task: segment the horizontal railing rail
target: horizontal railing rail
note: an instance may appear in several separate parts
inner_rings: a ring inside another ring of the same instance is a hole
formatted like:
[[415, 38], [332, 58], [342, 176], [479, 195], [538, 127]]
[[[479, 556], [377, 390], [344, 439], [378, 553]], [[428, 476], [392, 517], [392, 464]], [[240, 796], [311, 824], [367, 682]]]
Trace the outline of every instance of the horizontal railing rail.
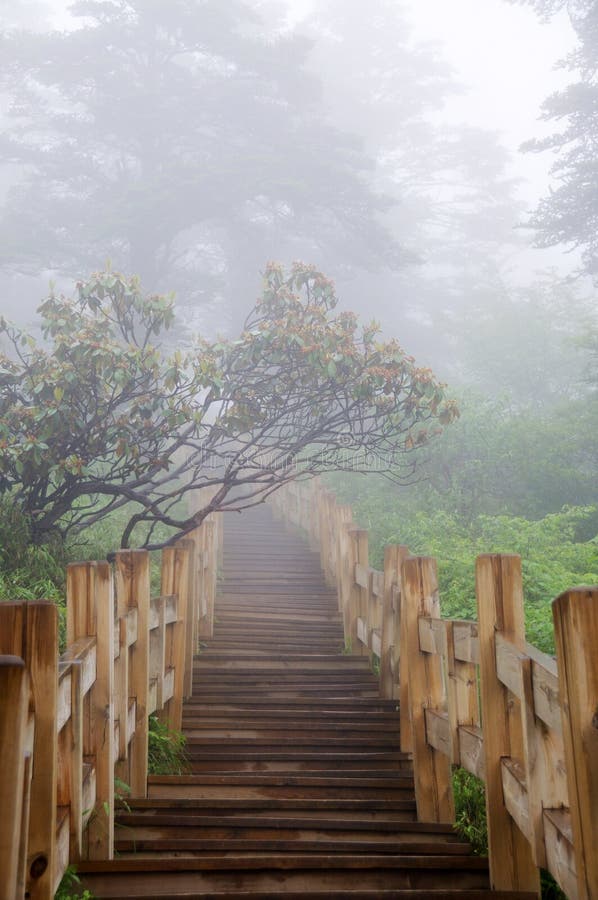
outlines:
[[453, 823], [452, 766], [460, 766], [485, 781], [491, 882], [493, 889], [539, 891], [539, 868], [549, 870], [570, 900], [597, 900], [598, 892], [598, 586], [570, 589], [552, 603], [557, 657], [549, 657], [526, 642], [520, 557], [509, 555], [482, 555], [476, 561], [477, 622], [441, 619], [436, 560], [410, 555], [406, 546], [386, 546], [383, 572], [370, 568], [368, 558], [368, 531], [355, 527], [350, 507], [340, 504], [318, 481], [290, 483], [272, 497], [279, 514], [306, 532], [313, 548], [318, 549], [327, 581], [337, 587], [347, 649], [356, 654], [368, 655], [379, 664], [381, 696], [399, 700], [401, 749], [412, 753], [418, 816], [421, 820]]

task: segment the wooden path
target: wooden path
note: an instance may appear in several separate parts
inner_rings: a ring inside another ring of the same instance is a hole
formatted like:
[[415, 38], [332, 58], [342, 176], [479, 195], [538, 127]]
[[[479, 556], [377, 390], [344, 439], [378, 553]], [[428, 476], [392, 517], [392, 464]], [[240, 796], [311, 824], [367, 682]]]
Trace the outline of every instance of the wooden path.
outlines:
[[217, 600], [214, 637], [195, 660], [193, 698], [185, 704], [183, 721], [191, 763], [189, 776], [150, 777], [149, 799], [130, 801], [130, 810], [119, 812], [115, 843], [118, 859], [80, 864], [84, 884], [99, 898], [333, 898], [397, 897], [402, 898], [531, 898], [533, 894], [489, 892], [487, 861], [475, 857], [449, 826], [417, 822], [410, 760], [399, 749], [399, 719], [394, 701], [379, 700], [378, 680], [370, 670], [367, 658], [345, 654], [335, 592], [326, 587], [317, 558], [299, 538], [274, 519], [267, 506], [227, 519], [225, 526], [224, 581]]

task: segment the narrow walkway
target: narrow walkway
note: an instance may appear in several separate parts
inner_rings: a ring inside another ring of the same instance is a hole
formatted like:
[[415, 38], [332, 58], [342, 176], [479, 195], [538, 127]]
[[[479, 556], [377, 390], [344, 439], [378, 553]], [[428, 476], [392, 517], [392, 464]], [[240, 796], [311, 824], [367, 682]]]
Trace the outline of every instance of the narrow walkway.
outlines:
[[184, 720], [192, 773], [181, 777], [151, 777], [148, 801], [132, 801], [130, 811], [120, 813], [116, 845], [120, 859], [100, 865], [85, 879], [97, 897], [298, 898], [440, 897], [444, 898], [521, 897], [531, 895], [489, 894], [487, 867], [448, 827], [417, 822], [409, 759], [399, 751], [398, 718], [394, 702], [379, 700], [377, 681], [366, 660], [343, 653], [342, 627], [334, 593], [324, 583], [317, 558], [297, 535], [288, 533], [266, 506], [226, 519], [224, 577], [216, 608], [215, 637], [196, 659], [193, 699], [185, 705]]

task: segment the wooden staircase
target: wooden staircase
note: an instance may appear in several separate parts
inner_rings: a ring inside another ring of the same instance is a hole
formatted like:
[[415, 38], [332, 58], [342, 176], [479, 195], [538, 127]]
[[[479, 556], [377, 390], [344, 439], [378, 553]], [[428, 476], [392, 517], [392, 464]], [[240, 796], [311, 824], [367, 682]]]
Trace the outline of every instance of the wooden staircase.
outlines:
[[451, 827], [417, 821], [410, 759], [399, 750], [397, 704], [379, 699], [378, 683], [365, 658], [345, 654], [335, 592], [326, 587], [317, 558], [297, 535], [288, 533], [265, 506], [227, 519], [225, 530], [224, 578], [216, 606], [215, 636], [195, 660], [193, 698], [185, 704], [183, 721], [190, 761], [189, 775], [149, 777], [148, 800], [135, 800], [118, 813], [115, 861], [81, 863], [82, 882], [99, 898], [341, 898], [532, 898], [532, 894], [490, 892], [487, 861], [475, 856]]

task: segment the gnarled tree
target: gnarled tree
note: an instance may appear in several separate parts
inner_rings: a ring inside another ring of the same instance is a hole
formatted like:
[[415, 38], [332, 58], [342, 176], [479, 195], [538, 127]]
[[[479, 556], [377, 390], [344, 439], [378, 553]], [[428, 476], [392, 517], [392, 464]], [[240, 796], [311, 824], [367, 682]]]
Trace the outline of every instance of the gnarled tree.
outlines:
[[[44, 343], [3, 321], [0, 329], [10, 347], [0, 358], [0, 492], [9, 493], [31, 522], [33, 537], [38, 543], [53, 531], [65, 535], [127, 504], [130, 512], [121, 542], [154, 545], [153, 531], [158, 522], [171, 527], [177, 536], [194, 528], [211, 510], [240, 509], [261, 501], [285, 482], [333, 469], [376, 470], [398, 480], [409, 480], [415, 473], [415, 450], [458, 413], [428, 369], [418, 368], [395, 341], [380, 342], [374, 324], [360, 328], [353, 313], [335, 313], [336, 299], [332, 283], [315, 269], [297, 263], [289, 274], [273, 263], [265, 272], [263, 293], [238, 341], [198, 342], [190, 352], [166, 355], [160, 347], [160, 337], [173, 321], [173, 300], [162, 296], [143, 296], [138, 279], [107, 272], [78, 285], [75, 299], [52, 295], [40, 305]], [[199, 488], [210, 488], [211, 499], [199, 509], [185, 499]]]

